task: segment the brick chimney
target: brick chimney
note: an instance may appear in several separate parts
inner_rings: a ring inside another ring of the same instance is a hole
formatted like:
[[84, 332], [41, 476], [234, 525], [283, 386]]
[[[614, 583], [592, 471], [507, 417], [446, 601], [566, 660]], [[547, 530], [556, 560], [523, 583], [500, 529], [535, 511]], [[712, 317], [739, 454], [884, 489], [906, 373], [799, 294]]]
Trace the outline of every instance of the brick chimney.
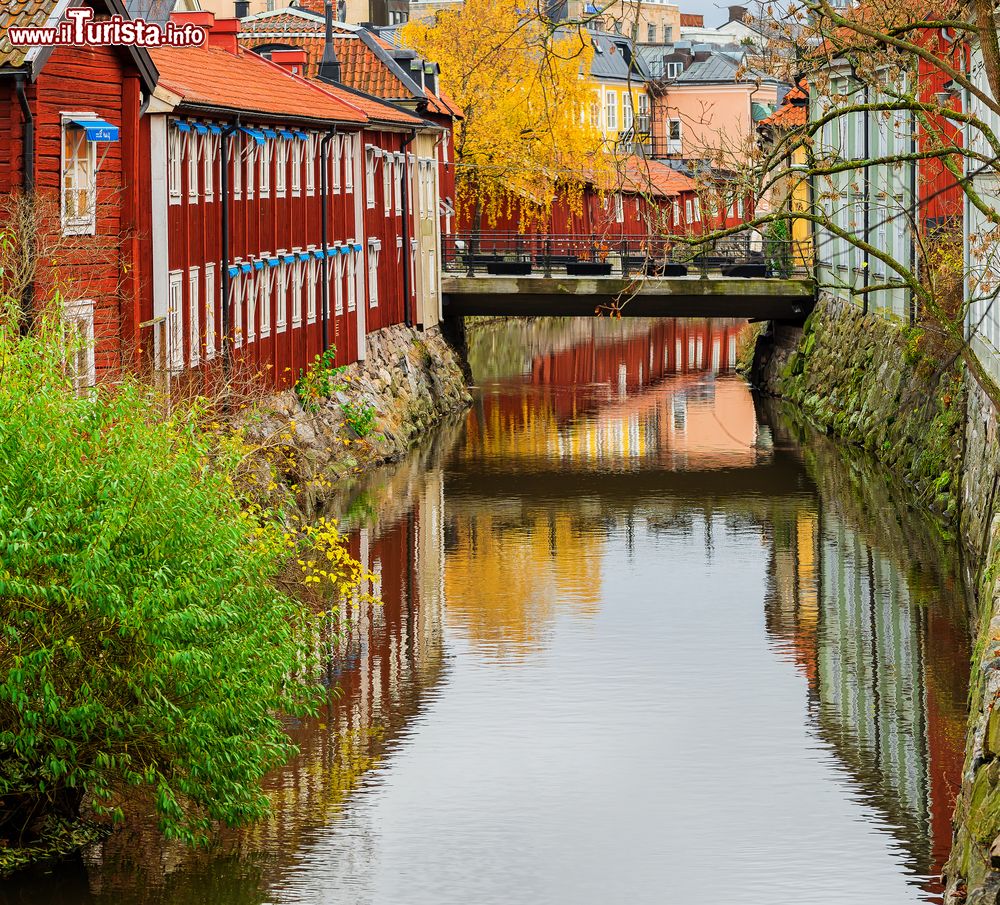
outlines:
[[235, 55], [238, 51], [239, 20], [234, 18], [230, 19], [217, 19], [212, 12], [204, 11], [181, 12], [174, 11], [170, 17], [171, 21], [177, 24], [189, 24], [201, 26], [208, 32], [207, 45], [213, 47], [217, 47]]
[[286, 50], [275, 50], [270, 53], [270, 60], [295, 75], [304, 77], [306, 68], [307, 56], [305, 49], [288, 49]]
[[735, 6], [729, 6], [728, 11], [729, 17], [728, 22], [737, 22], [744, 23], [748, 18], [748, 11], [746, 7], [737, 5]]

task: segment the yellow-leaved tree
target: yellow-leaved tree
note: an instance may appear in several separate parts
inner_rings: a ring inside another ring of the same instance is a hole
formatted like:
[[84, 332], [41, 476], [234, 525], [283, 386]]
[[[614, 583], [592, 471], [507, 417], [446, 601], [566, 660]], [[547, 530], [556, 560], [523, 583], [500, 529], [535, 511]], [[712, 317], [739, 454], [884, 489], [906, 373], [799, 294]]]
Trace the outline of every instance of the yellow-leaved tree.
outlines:
[[594, 49], [584, 28], [557, 29], [543, 16], [515, 0], [466, 0], [460, 8], [439, 12], [434, 21], [411, 21], [402, 32], [405, 43], [441, 66], [441, 86], [462, 109], [464, 118], [457, 124], [455, 140], [459, 205], [477, 228], [484, 216], [489, 223], [505, 210], [532, 211], [538, 216], [546, 217], [557, 194], [573, 207], [580, 204], [583, 186], [589, 181], [603, 188], [612, 181], [612, 160], [603, 150], [601, 134], [584, 114], [590, 107], [593, 89], [587, 79]]

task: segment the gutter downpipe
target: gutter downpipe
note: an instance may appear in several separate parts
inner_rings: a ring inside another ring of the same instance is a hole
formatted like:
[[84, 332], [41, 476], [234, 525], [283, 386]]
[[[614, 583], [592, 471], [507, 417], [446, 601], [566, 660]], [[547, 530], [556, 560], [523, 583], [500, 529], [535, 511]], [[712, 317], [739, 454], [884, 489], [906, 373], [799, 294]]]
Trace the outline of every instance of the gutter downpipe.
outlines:
[[413, 256], [410, 246], [409, 225], [409, 212], [410, 206], [408, 184], [409, 186], [409, 173], [407, 148], [416, 138], [417, 132], [415, 128], [412, 133], [402, 139], [400, 149], [403, 156], [403, 170], [402, 175], [401, 198], [403, 257], [403, 274], [404, 320], [407, 327], [413, 327], [410, 294], [410, 264]]
[[[22, 142], [22, 190], [29, 204], [34, 205], [35, 179], [35, 122], [25, 90], [26, 75], [18, 72], [15, 77], [15, 87], [23, 119]], [[27, 282], [22, 291], [19, 329], [22, 336], [28, 333], [32, 319], [32, 312], [34, 304], [35, 287], [33, 278]], [[34, 238], [30, 236], [28, 241], [34, 244]], [[31, 249], [33, 257], [35, 249]]]
[[220, 263], [222, 282], [222, 296], [221, 303], [223, 342], [223, 374], [227, 383], [231, 371], [232, 361], [232, 349], [230, 305], [231, 279], [229, 272], [230, 229], [229, 212], [231, 189], [229, 177], [229, 137], [240, 130], [240, 116], [237, 115], [233, 124], [226, 128], [220, 139], [220, 154], [221, 234]]
[[[863, 239], [866, 245], [870, 245], [870, 234], [871, 172], [869, 164], [870, 156], [870, 111], [865, 109], [863, 121], [864, 125], [863, 152], [865, 162], [864, 173]], [[870, 264], [869, 253], [867, 248], [864, 252], [863, 275], [863, 287], [866, 291], [870, 284]], [[863, 302], [863, 313], [867, 315], [869, 308], [869, 292], [865, 291]], [[869, 88], [866, 84], [864, 91], [864, 103], [867, 109], [870, 100]]]
[[327, 156], [329, 144], [338, 134], [336, 126], [328, 131], [321, 141], [320, 156], [321, 175], [320, 179], [321, 215], [321, 243], [323, 251], [323, 265], [321, 290], [322, 310], [322, 349], [325, 354], [329, 347], [328, 327], [329, 315], [329, 268], [328, 245], [328, 177]]

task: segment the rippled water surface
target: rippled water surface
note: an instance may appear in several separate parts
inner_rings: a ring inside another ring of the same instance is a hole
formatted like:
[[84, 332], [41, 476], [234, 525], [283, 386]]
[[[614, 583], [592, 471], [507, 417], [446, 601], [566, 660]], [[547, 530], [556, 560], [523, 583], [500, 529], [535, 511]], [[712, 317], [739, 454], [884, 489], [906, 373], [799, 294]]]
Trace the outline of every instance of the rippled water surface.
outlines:
[[476, 408], [399, 465], [374, 475], [342, 505], [354, 549], [379, 577], [380, 607], [356, 607], [330, 674], [343, 693], [318, 720], [294, 728], [302, 755], [270, 780], [276, 814], [268, 824], [224, 836], [206, 853], [162, 847], [148, 830], [119, 834], [75, 863], [5, 886], [0, 902], [443, 905], [447, 903], [695, 903], [819, 905], [940, 901], [935, 879], [950, 843], [950, 813], [961, 771], [969, 642], [962, 586], [947, 547], [888, 496], [885, 483], [823, 441], [803, 438], [779, 413], [764, 411], [732, 370], [742, 325], [728, 322], [578, 321], [490, 325], [474, 333], [470, 352], [480, 389]]

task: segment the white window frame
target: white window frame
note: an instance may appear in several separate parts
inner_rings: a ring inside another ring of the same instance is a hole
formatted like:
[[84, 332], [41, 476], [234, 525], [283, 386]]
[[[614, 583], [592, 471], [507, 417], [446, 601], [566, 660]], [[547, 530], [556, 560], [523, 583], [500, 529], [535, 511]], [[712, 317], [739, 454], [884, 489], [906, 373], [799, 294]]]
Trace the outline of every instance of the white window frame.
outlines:
[[354, 251], [353, 244], [351, 243], [351, 249], [346, 256], [348, 260], [347, 265], [348, 280], [347, 281], [347, 308], [348, 312], [352, 312], [356, 310], [357, 302], [357, 264], [356, 260], [358, 253]]
[[696, 195], [693, 200], [694, 214], [694, 222], [701, 222], [701, 209], [700, 198]]
[[378, 268], [381, 249], [381, 240], [374, 238], [368, 239], [367, 261], [368, 277], [369, 307], [374, 308], [378, 307]]
[[257, 285], [259, 300], [259, 336], [261, 340], [269, 338], [271, 334], [271, 304], [272, 272], [273, 268], [269, 265], [268, 260], [272, 255], [265, 253], [261, 256], [264, 261], [264, 269], [258, 272]]
[[302, 249], [298, 248], [292, 252], [295, 257], [292, 267], [292, 328], [295, 329], [302, 326], [302, 307], [303, 273], [302, 262], [298, 256]]
[[202, 137], [203, 147], [203, 168], [204, 200], [209, 201], [214, 201], [214, 167], [218, 146], [218, 136], [210, 132]]
[[180, 373], [184, 368], [183, 331], [183, 290], [185, 275], [183, 270], [174, 270], [169, 272], [168, 279], [167, 343], [168, 341], [167, 359], [169, 370], [174, 373]]
[[215, 358], [217, 342], [216, 329], [216, 263], [209, 262], [204, 265], [204, 280], [205, 290], [204, 294], [205, 320], [205, 359], [209, 361]]
[[258, 156], [259, 160], [258, 195], [259, 199], [266, 199], [270, 197], [271, 183], [271, 166], [273, 155], [274, 143], [278, 140], [265, 137], [264, 144], [259, 146]]
[[341, 244], [337, 242], [334, 247], [337, 252], [332, 269], [335, 280], [334, 290], [335, 308], [335, 316], [342, 316], [344, 309], [344, 300], [343, 283], [347, 268], [346, 264], [347, 254], [340, 254]]
[[328, 146], [327, 153], [329, 158], [331, 170], [331, 181], [332, 193], [339, 194], [341, 190], [342, 156], [343, 152], [343, 141], [344, 137], [340, 135], [335, 135]]
[[353, 164], [355, 153], [355, 145], [356, 141], [360, 146], [360, 140], [353, 135], [345, 135], [343, 138], [343, 149], [342, 151], [345, 163], [343, 187], [345, 193], [354, 193], [354, 173]]
[[251, 268], [250, 273], [245, 275], [244, 285], [246, 309], [246, 326], [245, 339], [247, 346], [255, 342], [257, 338], [257, 315], [258, 295], [257, 290], [259, 278], [259, 273], [254, 265], [255, 261], [250, 260]]
[[622, 130], [627, 133], [631, 131], [635, 120], [635, 112], [633, 104], [633, 98], [631, 93], [627, 92], [623, 95], [622, 114]]
[[680, 202], [678, 198], [672, 200], [672, 213], [673, 225], [679, 225], [681, 221], [681, 213]]
[[230, 299], [225, 303], [231, 305], [232, 319], [232, 339], [235, 349], [243, 346], [243, 319], [242, 315], [243, 299], [243, 275], [241, 267], [242, 260], [237, 257], [233, 262], [237, 269], [237, 273], [230, 283]]
[[[75, 392], [79, 393], [94, 386], [96, 382], [96, 364], [94, 326], [94, 301], [89, 299], [65, 302], [62, 312], [66, 350], [66, 368]], [[68, 357], [70, 342], [81, 345], [73, 351], [73, 360]], [[80, 355], [83, 352], [82, 369]]]
[[604, 105], [605, 125], [607, 132], [618, 131], [618, 92], [612, 89], [605, 89]]
[[685, 203], [685, 207], [686, 223], [690, 224], [694, 221], [693, 208], [693, 198], [688, 198]]
[[369, 209], [375, 209], [375, 170], [376, 148], [368, 144], [365, 148], [365, 169], [366, 207]]
[[292, 265], [287, 265], [284, 259], [288, 254], [285, 250], [277, 252], [279, 262], [275, 279], [276, 295], [276, 305], [275, 330], [276, 334], [284, 333], [287, 328], [287, 314], [288, 288], [291, 274], [289, 269]]
[[290, 186], [292, 197], [300, 197], [302, 192], [302, 173], [305, 145], [304, 141], [296, 136], [290, 139], [286, 139], [286, 157], [290, 162], [291, 173]]
[[199, 290], [200, 270], [199, 266], [191, 266], [188, 271], [188, 327], [189, 349], [189, 366], [195, 369], [200, 363], [201, 358], [200, 351], [200, 294]]
[[624, 209], [623, 196], [619, 191], [613, 194], [612, 202], [615, 222], [619, 224], [624, 223]]
[[[287, 187], [287, 178], [289, 158], [289, 144], [296, 139], [289, 139], [282, 136], [277, 139], [276, 146], [277, 151], [275, 161], [275, 197], [280, 199], [286, 197]], [[294, 150], [292, 156], [294, 159]]]
[[316, 322], [317, 316], [317, 266], [318, 262], [312, 253], [314, 250], [315, 246], [310, 246], [306, 249], [310, 256], [305, 262], [306, 278], [308, 282], [306, 289], [306, 316], [308, 325]]
[[241, 133], [237, 132], [232, 136], [233, 140], [230, 144], [230, 152], [232, 171], [232, 189], [234, 200], [242, 200], [242, 195], [243, 139]]
[[[394, 162], [394, 171], [395, 177], [393, 181], [394, 195], [394, 210], [396, 216], [402, 216], [402, 191], [404, 175], [407, 171], [404, 154], [400, 153], [396, 155]], [[412, 190], [409, 194], [412, 203]], [[412, 213], [412, 205], [409, 212]]]
[[257, 164], [258, 146], [256, 139], [248, 135], [247, 146], [245, 153], [246, 157], [245, 163], [246, 167], [245, 177], [246, 176], [244, 189], [246, 200], [253, 200], [255, 191], [254, 187], [255, 183], [255, 172]]
[[393, 196], [393, 179], [395, 171], [394, 160], [391, 156], [384, 153], [381, 156], [383, 171], [383, 176], [382, 180], [383, 190], [383, 198], [384, 212], [386, 217], [390, 216], [392, 212]]
[[169, 123], [167, 140], [168, 162], [168, 204], [176, 205], [181, 203], [182, 174], [182, 164], [184, 135], [174, 123]]
[[[306, 196], [314, 196], [316, 187], [316, 162], [319, 152], [317, 137], [316, 133], [309, 132], [304, 143], [299, 139], [299, 153], [304, 162]], [[293, 177], [293, 195], [295, 182]], [[298, 178], [301, 183], [301, 173]]]
[[[96, 235], [97, 180], [96, 143], [87, 139], [85, 130], [70, 121], [70, 117], [83, 118], [83, 115], [63, 114], [63, 118], [60, 139], [60, 190], [61, 222], [63, 235]], [[87, 194], [89, 201], [85, 215], [69, 217], [67, 213], [67, 193], [68, 161], [66, 155], [66, 142], [70, 129], [78, 131], [81, 135], [81, 149], [86, 151], [86, 168], [88, 172], [82, 175], [88, 179]]]
[[201, 144], [200, 137], [193, 125], [189, 125], [191, 130], [187, 136], [187, 167], [188, 187], [187, 196], [189, 204], [197, 204], [199, 199], [199, 172], [200, 156], [199, 151]]

